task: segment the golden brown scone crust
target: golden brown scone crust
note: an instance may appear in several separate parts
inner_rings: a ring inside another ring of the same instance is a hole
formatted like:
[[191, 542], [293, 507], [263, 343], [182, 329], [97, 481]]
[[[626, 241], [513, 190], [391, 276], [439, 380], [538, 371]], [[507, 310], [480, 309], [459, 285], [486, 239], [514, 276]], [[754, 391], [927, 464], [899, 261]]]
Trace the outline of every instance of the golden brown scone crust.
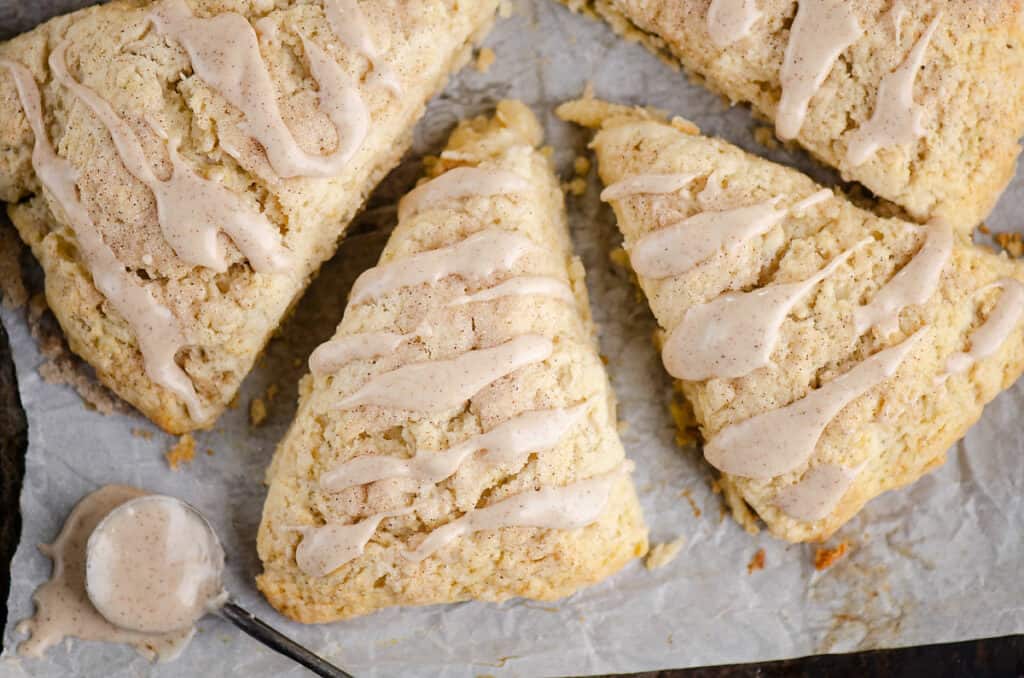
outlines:
[[[1024, 327], [1018, 326], [994, 354], [943, 383], [935, 383], [951, 354], [969, 349], [969, 335], [986, 317], [1001, 293], [995, 288], [978, 294], [979, 289], [1004, 276], [1024, 280], [1024, 265], [956, 238], [951, 262], [944, 269], [936, 294], [924, 305], [907, 307], [900, 316], [900, 331], [885, 338], [875, 329], [857, 339], [852, 322], [852, 309], [865, 302], [916, 254], [925, 237], [924, 229], [900, 220], [879, 218], [839, 196], [797, 215], [790, 214], [779, 226], [745, 244], [734, 257], [715, 257], [684, 274], [660, 280], [638, 278], [661, 328], [672, 330], [690, 307], [730, 291], [749, 290], [767, 284], [805, 280], [836, 256], [866, 239], [870, 241], [796, 306], [783, 325], [770, 365], [740, 378], [680, 383], [707, 441], [729, 425], [788, 404], [852, 368], [855, 364], [927, 327], [928, 332], [895, 375], [846, 407], [827, 427], [811, 460], [795, 471], [766, 481], [727, 475], [724, 484], [751, 507], [775, 535], [790, 541], [824, 540], [880, 492], [906, 485], [942, 463], [947, 449], [980, 417], [983, 406], [1016, 380], [1024, 367]], [[700, 211], [693, 199], [713, 170], [722, 173], [724, 206], [748, 205], [782, 195], [782, 205], [791, 205], [822, 188], [801, 173], [748, 154], [722, 140], [700, 136], [678, 123], [671, 125], [643, 110], [630, 111], [594, 100], [580, 100], [559, 109], [564, 118], [604, 124], [593, 140], [602, 180], [608, 185], [633, 174], [691, 172], [699, 176], [673, 205], [672, 221]], [[809, 466], [831, 462], [851, 469], [866, 464], [834, 512], [819, 521], [802, 522], [785, 515], [774, 504], [780, 490], [798, 481]], [[612, 202], [627, 248], [659, 225], [657, 215], [666, 208], [651, 196], [638, 195]]]
[[[400, 289], [347, 310], [336, 336], [369, 331], [410, 332], [429, 316], [432, 333], [387, 356], [350, 363], [333, 375], [304, 377], [297, 417], [277, 450], [269, 473], [270, 487], [257, 542], [264, 569], [257, 586], [280, 612], [301, 622], [324, 622], [367, 613], [386, 606], [443, 603], [469, 599], [499, 601], [518, 596], [551, 601], [610, 575], [647, 550], [646, 530], [629, 475], [616, 483], [609, 503], [598, 522], [575, 531], [507, 527], [464, 537], [417, 565], [406, 560], [399, 551], [459, 514], [536, 487], [563, 485], [613, 469], [625, 458], [617, 433], [614, 398], [598, 354], [581, 264], [572, 254], [560, 187], [547, 156], [536, 149], [542, 133], [532, 113], [519, 102], [501, 102], [494, 118], [480, 118], [461, 124], [451, 136], [447, 150], [428, 170], [432, 177], [460, 164], [510, 170], [528, 179], [532, 188], [525, 194], [478, 197], [436, 205], [400, 222], [381, 257], [382, 264], [457, 242], [486, 227], [515, 231], [542, 245], [493, 281], [469, 283], [454, 275], [433, 284]], [[536, 454], [522, 467], [491, 469], [473, 459], [464, 463], [455, 475], [439, 484], [440, 496], [412, 516], [385, 520], [362, 556], [322, 578], [307, 576], [297, 566], [293, 555], [300, 536], [290, 527], [353, 520], [404, 505], [408, 499], [391, 480], [329, 494], [318, 490], [317, 480], [325, 471], [353, 457], [370, 453], [409, 457], [415, 449], [446, 449], [526, 411], [570, 406], [589, 401], [587, 419], [573, 426], [554, 448]], [[490, 347], [530, 332], [553, 338], [555, 350], [547, 360], [524, 367], [479, 391], [463, 409], [433, 415], [367, 407], [342, 412], [334, 403], [376, 375], [404, 364], [454, 357], [469, 349]], [[522, 274], [554, 276], [570, 284], [576, 304], [536, 295], [514, 296], [470, 306], [444, 307], [449, 300]]]
[[[193, 421], [180, 399], [147, 378], [132, 328], [100, 296], [77, 251], [74, 234], [47, 192], [42, 191], [30, 165], [33, 138], [7, 68], [0, 68], [0, 199], [10, 202], [9, 215], [45, 270], [47, 298], [66, 334], [70, 347], [94, 367], [101, 381], [164, 429], [177, 434], [211, 424], [231, 399], [268, 339], [323, 261], [333, 255], [342, 232], [374, 186], [400, 159], [429, 97], [443, 85], [449, 73], [467, 59], [472, 42], [490, 25], [498, 0], [471, 0], [454, 5], [443, 0], [368, 0], [360, 3], [377, 46], [399, 74], [405, 91], [397, 99], [368, 80], [366, 60], [342, 44], [329, 30], [319, 1], [267, 2], [256, 0], [188, 0], [194, 14], [203, 17], [234, 10], [253, 20], [261, 17], [279, 30], [262, 30], [261, 49], [277, 87], [283, 115], [297, 142], [309, 152], [328, 153], [336, 147], [337, 133], [317, 103], [316, 81], [310, 76], [297, 31], [313, 34], [324, 44], [333, 41], [338, 61], [357, 83], [372, 116], [369, 136], [343, 175], [326, 179], [277, 179], [260, 146], [237, 129], [242, 114], [192, 73], [190, 61], [178, 43], [164, 39], [145, 19], [153, 3], [140, 0], [117, 0], [52, 20], [0, 46], [0, 59], [13, 59], [28, 67], [41, 87], [49, 136], [58, 152], [77, 169], [80, 196], [114, 254], [176, 316], [190, 343], [178, 358], [211, 416], [206, 422]], [[202, 175], [220, 182], [264, 212], [282, 232], [284, 245], [295, 253], [294, 273], [287, 275], [256, 274], [233, 245], [228, 246], [230, 267], [224, 274], [186, 264], [175, 255], [161, 235], [152, 193], [126, 170], [105, 128], [83, 103], [54, 82], [47, 65], [48, 54], [63, 40], [69, 41], [68, 61], [73, 77], [102, 94], [138, 135], [159, 177], [171, 171], [164, 145], [144, 120], [148, 115], [181, 140], [181, 153]], [[223, 143], [242, 148], [240, 162], [227, 155]]]
[[[1014, 174], [1020, 138], [1024, 132], [1024, 29], [1020, 0], [953, 2], [942, 0], [898, 0], [906, 10], [897, 35], [891, 0], [849, 0], [865, 33], [840, 56], [809, 108], [808, 116], [796, 140], [820, 160], [839, 169], [846, 179], [859, 181], [877, 195], [899, 204], [918, 220], [941, 216], [966, 233], [984, 219]], [[797, 0], [757, 0], [762, 13], [748, 37], [725, 48], [716, 47], [708, 34], [706, 16], [711, 0], [561, 0], [576, 10], [583, 9], [606, 19], [618, 33], [642, 43], [674, 65], [681, 65], [699, 82], [732, 102], [750, 102], [757, 113], [773, 121], [781, 92], [779, 75]], [[845, 159], [851, 134], [872, 115], [881, 78], [899, 66], [932, 19], [940, 12], [942, 18], [929, 45], [915, 83], [914, 100], [924, 106], [925, 137], [904, 147], [883, 148], [869, 161], [854, 168]]]

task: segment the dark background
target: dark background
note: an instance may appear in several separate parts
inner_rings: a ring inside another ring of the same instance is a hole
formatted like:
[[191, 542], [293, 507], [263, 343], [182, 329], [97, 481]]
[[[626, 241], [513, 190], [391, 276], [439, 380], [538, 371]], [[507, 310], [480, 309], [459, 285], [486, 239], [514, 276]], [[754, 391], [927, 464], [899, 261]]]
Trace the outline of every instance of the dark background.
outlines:
[[[635, 675], [645, 678], [689, 678], [815, 676], [927, 676], [937, 678], [967, 676], [1024, 677], [1024, 635], [894, 650], [867, 652], [845, 655], [827, 655], [769, 663], [654, 672]], [[6, 624], [10, 560], [17, 544], [21, 526], [18, 504], [27, 445], [27, 424], [20, 400], [6, 332], [0, 324], [0, 562], [4, 571], [0, 583], [0, 598], [5, 602], [0, 614], [0, 627]]]

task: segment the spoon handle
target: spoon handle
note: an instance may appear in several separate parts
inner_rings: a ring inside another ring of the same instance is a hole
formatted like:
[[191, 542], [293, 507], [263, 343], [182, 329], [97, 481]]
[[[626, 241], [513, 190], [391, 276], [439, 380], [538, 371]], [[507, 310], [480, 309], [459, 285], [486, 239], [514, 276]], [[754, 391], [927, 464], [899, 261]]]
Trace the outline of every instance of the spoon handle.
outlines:
[[219, 612], [240, 629], [269, 648], [290, 658], [320, 676], [327, 678], [353, 678], [352, 675], [335, 666], [279, 632], [234, 602], [227, 601]]

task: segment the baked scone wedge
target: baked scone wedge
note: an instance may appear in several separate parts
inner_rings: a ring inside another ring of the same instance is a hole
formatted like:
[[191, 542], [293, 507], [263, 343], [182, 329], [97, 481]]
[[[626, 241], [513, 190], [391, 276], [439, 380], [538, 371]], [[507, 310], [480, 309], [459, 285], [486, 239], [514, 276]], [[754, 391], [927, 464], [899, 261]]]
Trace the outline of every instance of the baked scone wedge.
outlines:
[[839, 169], [845, 179], [858, 181], [876, 194], [905, 208], [918, 221], [938, 216], [965, 233], [984, 219], [1013, 175], [1024, 125], [1024, 25], [1020, 0], [949, 2], [938, 0], [562, 0], [575, 9], [585, 8], [606, 19], [617, 32], [638, 40], [732, 102], [749, 102], [756, 112], [774, 122], [779, 138], [797, 141], [820, 160]]
[[71, 349], [92, 365], [101, 381], [164, 429], [176, 433], [211, 425], [235, 393], [261, 349], [322, 262], [333, 254], [340, 236], [375, 184], [399, 161], [428, 99], [467, 57], [471, 44], [492, 22], [498, 0], [328, 0], [267, 3], [255, 0], [117, 0], [52, 20], [0, 46], [0, 199], [8, 202], [11, 219], [45, 270], [47, 299], [67, 337]]
[[401, 201], [397, 226], [379, 262], [356, 281], [337, 334], [310, 357], [311, 374], [302, 380], [298, 415], [275, 453], [257, 545], [264, 567], [257, 584], [274, 607], [299, 622], [326, 622], [371, 612], [383, 607], [525, 597], [551, 601], [610, 575], [647, 550], [646, 531], [617, 429], [614, 399], [598, 353], [580, 261], [572, 254], [560, 186], [546, 154], [537, 149], [542, 132], [533, 114], [520, 102], [504, 101], [494, 116], [461, 123], [423, 183]]
[[946, 451], [980, 417], [983, 406], [1017, 379], [1023, 368], [1024, 265], [971, 244], [941, 220], [923, 226], [872, 215], [796, 171], [747, 154], [722, 140], [704, 137], [683, 120], [668, 122], [641, 111], [588, 99], [562, 105], [560, 116], [600, 127], [593, 141], [606, 200], [613, 206], [632, 267], [662, 329], [662, 362], [679, 381], [704, 436], [703, 456], [723, 474], [722, 483], [736, 518], [752, 528], [751, 508], [775, 535], [789, 541], [824, 540], [878, 494], [911, 482], [943, 462]]

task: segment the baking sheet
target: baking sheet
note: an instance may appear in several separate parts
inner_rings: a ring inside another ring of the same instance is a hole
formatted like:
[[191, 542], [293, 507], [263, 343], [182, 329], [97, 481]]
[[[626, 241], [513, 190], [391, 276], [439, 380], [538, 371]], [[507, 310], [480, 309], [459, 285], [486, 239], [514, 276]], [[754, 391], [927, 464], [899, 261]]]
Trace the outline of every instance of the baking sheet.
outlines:
[[[206, 619], [185, 655], [172, 664], [151, 665], [128, 648], [78, 642], [52, 649], [43, 660], [18, 659], [11, 652], [19, 637], [13, 624], [32, 613], [31, 592], [49, 573], [50, 563], [34, 546], [53, 538], [74, 502], [103, 483], [126, 483], [183, 497], [206, 511], [222, 537], [229, 557], [228, 585], [242, 604], [357, 675], [526, 676], [602, 673], [766, 660], [810, 654], [951, 641], [1024, 632], [1024, 539], [1024, 440], [1017, 422], [1024, 405], [1024, 384], [1000, 395], [936, 474], [874, 501], [833, 540], [849, 539], [853, 552], [824, 573], [812, 568], [813, 547], [782, 544], [764, 533], [754, 538], [722, 516], [720, 499], [709, 490], [709, 470], [694, 450], [679, 450], [665, 405], [671, 389], [650, 341], [654, 321], [637, 298], [626, 273], [610, 264], [607, 253], [620, 242], [609, 209], [599, 203], [594, 175], [586, 196], [568, 198], [574, 240], [585, 262], [601, 343], [620, 402], [624, 443], [637, 465], [635, 477], [654, 543], [686, 537], [684, 551], [665, 568], [648, 572], [638, 560], [618, 576], [557, 604], [515, 601], [500, 605], [470, 603], [414, 609], [393, 609], [347, 622], [308, 628], [289, 622], [270, 609], [251, 584], [259, 569], [254, 540], [264, 494], [263, 471], [295, 410], [296, 384], [311, 348], [332, 334], [353, 277], [373, 263], [386, 238], [392, 199], [414, 182], [419, 167], [413, 158], [398, 171], [313, 286], [245, 384], [238, 408], [227, 413], [212, 432], [197, 435], [197, 459], [172, 473], [162, 456], [174, 439], [158, 432], [148, 441], [131, 429], [156, 430], [136, 414], [103, 416], [87, 409], [71, 388], [45, 383], [36, 371], [43, 359], [29, 333], [23, 309], [0, 312], [11, 338], [30, 437], [23, 502], [24, 532], [15, 560], [0, 675], [167, 676], [198, 675], [299, 676], [305, 673], [217, 619]], [[542, 116], [560, 168], [568, 179], [575, 155], [585, 152], [588, 133], [557, 121], [552, 106], [579, 94], [588, 81], [600, 96], [666, 108], [749, 150], [802, 168], [826, 183], [836, 178], [798, 153], [765, 150], [752, 140], [756, 123], [746, 109], [731, 109], [641, 49], [614, 36], [605, 25], [573, 14], [550, 0], [513, 1], [514, 16], [499, 23], [487, 41], [499, 58], [486, 75], [467, 68], [432, 105], [418, 132], [414, 156], [438, 150], [456, 119], [490, 109], [500, 97], [521, 97]], [[25, 28], [53, 7], [68, 8], [76, 2], [0, 0], [0, 29]], [[1018, 176], [989, 222], [994, 230], [1009, 230], [1024, 221], [1024, 178]], [[247, 421], [247, 404], [273, 384], [280, 388], [265, 424], [254, 430]], [[759, 548], [765, 551], [764, 569], [749, 574], [747, 565]]]

